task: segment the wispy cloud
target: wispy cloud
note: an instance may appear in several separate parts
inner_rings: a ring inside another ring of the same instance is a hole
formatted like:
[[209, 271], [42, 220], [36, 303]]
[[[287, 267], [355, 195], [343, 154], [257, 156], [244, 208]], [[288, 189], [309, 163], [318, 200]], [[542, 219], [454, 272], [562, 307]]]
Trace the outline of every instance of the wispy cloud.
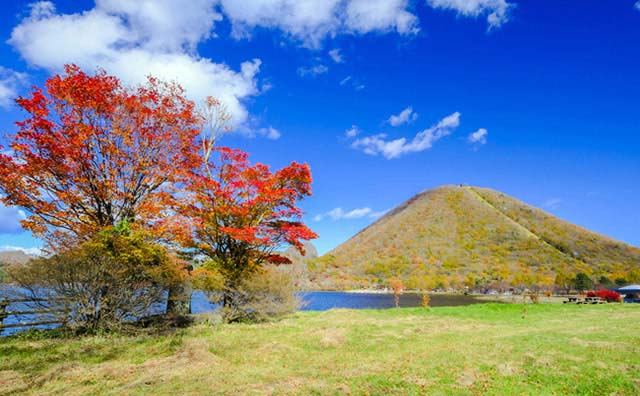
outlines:
[[254, 116], [250, 116], [246, 122], [235, 129], [235, 132], [243, 135], [249, 138], [263, 137], [272, 140], [276, 140], [280, 138], [281, 134], [279, 130], [270, 125], [268, 126], [263, 126], [263, 120], [259, 117]]
[[0, 107], [9, 108], [13, 102], [13, 101], [18, 95], [18, 89], [26, 84], [27, 76], [26, 74], [17, 72], [0, 66]]
[[460, 113], [456, 112], [446, 117], [431, 127], [418, 133], [413, 139], [401, 138], [389, 140], [386, 134], [381, 134], [360, 138], [352, 142], [351, 147], [355, 149], [361, 150], [366, 154], [375, 156], [381, 155], [388, 159], [393, 159], [409, 153], [423, 151], [431, 148], [434, 143], [442, 138], [451, 134], [460, 125]]
[[353, 126], [349, 129], [345, 131], [345, 137], [350, 138], [352, 138], [358, 135], [360, 132], [359, 128], [355, 125], [351, 125]]
[[418, 118], [418, 113], [414, 112], [412, 107], [406, 107], [400, 114], [396, 115], [391, 115], [387, 122], [392, 126], [396, 127], [404, 124], [408, 124], [414, 121]]
[[328, 67], [322, 64], [318, 64], [320, 65], [316, 65], [308, 67], [302, 67], [298, 68], [297, 72], [299, 76], [304, 77], [309, 76], [314, 77], [318, 75], [327, 73], [329, 69]]
[[271, 127], [261, 128], [256, 131], [258, 135], [266, 137], [267, 139], [276, 140], [280, 138], [281, 137], [281, 133], [276, 129], [270, 126]]
[[554, 209], [560, 208], [559, 207], [563, 201], [562, 199], [555, 197], [554, 198], [550, 198], [545, 201], [542, 205], [543, 208], [551, 210], [556, 210]]
[[488, 132], [485, 128], [481, 128], [476, 131], [468, 135], [467, 139], [469, 143], [477, 145], [483, 145], [487, 143], [487, 140]]
[[505, 23], [509, 21], [510, 13], [515, 6], [515, 4], [510, 3], [505, 0], [428, 0], [427, 4], [433, 8], [451, 10], [455, 11], [462, 16], [475, 18], [486, 15], [487, 17], [488, 31], [499, 28]]
[[328, 52], [332, 60], [336, 63], [342, 63], [344, 62], [344, 58], [342, 54], [340, 49], [333, 49]]
[[373, 219], [377, 218], [385, 214], [388, 211], [373, 211], [370, 207], [366, 207], [354, 209], [350, 211], [346, 211], [340, 207], [338, 207], [329, 211], [315, 216], [314, 219], [316, 221], [320, 221], [328, 218], [335, 221], [345, 219], [358, 219], [367, 217]]
[[367, 86], [366, 85], [357, 79], [353, 78], [353, 76], [349, 75], [341, 80], [339, 83], [340, 86], [351, 86], [354, 90], [359, 91], [365, 88]]
[[634, 7], [635, 9], [640, 11], [640, 1], [637, 1], [634, 5]]

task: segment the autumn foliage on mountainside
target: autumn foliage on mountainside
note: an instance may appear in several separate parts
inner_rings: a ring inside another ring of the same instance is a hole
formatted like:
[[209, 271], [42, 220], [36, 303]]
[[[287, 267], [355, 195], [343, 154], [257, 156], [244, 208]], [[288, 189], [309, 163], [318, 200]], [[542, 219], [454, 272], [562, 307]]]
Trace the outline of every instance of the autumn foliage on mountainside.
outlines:
[[419, 194], [406, 201], [329, 253], [309, 262], [311, 283], [323, 288], [350, 288], [381, 286], [390, 278], [400, 278], [408, 289], [440, 289], [475, 290], [519, 288], [575, 289], [573, 280], [580, 272], [595, 280], [602, 277], [629, 282], [640, 280], [640, 249], [573, 225], [541, 210], [499, 192], [488, 189], [468, 186], [442, 186]]

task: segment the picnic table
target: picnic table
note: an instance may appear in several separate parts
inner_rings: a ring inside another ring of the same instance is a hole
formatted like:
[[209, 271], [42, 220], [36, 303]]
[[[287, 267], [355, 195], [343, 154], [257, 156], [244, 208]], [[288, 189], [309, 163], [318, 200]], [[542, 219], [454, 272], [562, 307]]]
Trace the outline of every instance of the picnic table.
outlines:
[[563, 301], [563, 303], [567, 303], [578, 304], [582, 303], [582, 299], [579, 297], [568, 297], [567, 300]]
[[580, 297], [568, 297], [566, 301], [563, 301], [563, 303], [580, 304], [601, 304], [606, 303], [606, 300], [602, 299], [599, 297], [585, 297], [584, 299]]

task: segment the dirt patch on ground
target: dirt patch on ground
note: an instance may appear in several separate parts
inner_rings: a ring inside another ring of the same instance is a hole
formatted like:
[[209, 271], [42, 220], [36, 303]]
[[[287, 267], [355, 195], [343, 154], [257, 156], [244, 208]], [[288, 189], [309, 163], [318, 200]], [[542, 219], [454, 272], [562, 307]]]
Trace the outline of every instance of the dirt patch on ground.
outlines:
[[5, 396], [11, 395], [28, 388], [28, 385], [24, 379], [22, 374], [16, 371], [10, 370], [0, 371], [0, 395]]
[[257, 349], [257, 356], [271, 356], [275, 354], [287, 354], [295, 352], [296, 348], [292, 347], [292, 346], [277, 342], [268, 342], [263, 345]]
[[607, 341], [596, 341], [584, 340], [577, 337], [573, 337], [569, 339], [570, 343], [574, 345], [586, 347], [612, 348], [619, 347], [626, 347], [626, 344], [617, 342]]
[[319, 345], [323, 348], [335, 348], [343, 345], [346, 341], [345, 331], [342, 329], [325, 329], [323, 333], [320, 337]]
[[465, 368], [458, 376], [456, 381], [458, 385], [466, 387], [470, 387], [471, 386], [476, 382], [477, 378], [477, 374], [474, 370]]
[[511, 363], [506, 362], [508, 363], [501, 363], [496, 366], [496, 370], [503, 376], [511, 376], [518, 373], [519, 370]]

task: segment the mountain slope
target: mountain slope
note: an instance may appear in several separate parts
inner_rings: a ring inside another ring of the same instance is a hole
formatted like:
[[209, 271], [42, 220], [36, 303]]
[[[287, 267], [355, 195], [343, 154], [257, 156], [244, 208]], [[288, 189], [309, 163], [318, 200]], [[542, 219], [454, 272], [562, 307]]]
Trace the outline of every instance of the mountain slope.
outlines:
[[23, 264], [30, 260], [33, 257], [19, 250], [13, 250], [11, 251], [4, 251], [0, 252], [0, 264]]
[[419, 288], [476, 286], [496, 283], [516, 285], [551, 284], [557, 273], [572, 273], [583, 272], [596, 276], [627, 277], [629, 270], [640, 270], [640, 249], [636, 248], [569, 223], [511, 197], [486, 188], [455, 186], [444, 186], [416, 195], [326, 255], [309, 263], [313, 280], [323, 287], [356, 287], [382, 282], [392, 277], [400, 277], [411, 287]]

